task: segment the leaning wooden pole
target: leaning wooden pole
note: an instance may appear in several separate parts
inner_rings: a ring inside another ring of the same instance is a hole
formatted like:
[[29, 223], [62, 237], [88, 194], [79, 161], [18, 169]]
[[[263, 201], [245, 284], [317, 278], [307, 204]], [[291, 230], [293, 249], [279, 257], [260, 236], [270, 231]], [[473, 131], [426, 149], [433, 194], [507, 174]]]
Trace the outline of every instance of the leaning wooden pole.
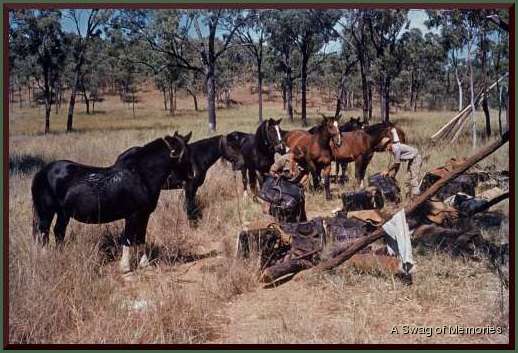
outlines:
[[[509, 130], [502, 137], [480, 150], [454, 169], [433, 184], [412, 202], [404, 208], [406, 215], [410, 214], [414, 211], [432, 196], [438, 192], [440, 188], [453, 179], [463, 173], [471, 167], [491, 154], [503, 145], [509, 140]], [[318, 270], [330, 270], [346, 261], [359, 251], [375, 241], [383, 237], [385, 233], [381, 226], [371, 234], [361, 239], [354, 242], [353, 244], [336, 249], [328, 260], [322, 262], [315, 268]], [[395, 214], [401, 210], [397, 210], [389, 219]]]
[[[445, 137], [448, 133], [450, 129], [453, 129], [453, 126], [457, 124], [460, 119], [466, 118], [471, 111], [472, 106], [469, 104], [460, 112], [444, 125], [435, 133], [431, 137], [432, 140], [436, 140]], [[508, 76], [508, 72], [503, 75], [497, 81], [493, 82], [487, 89], [483, 90], [479, 93], [477, 95], [474, 99], [474, 103], [475, 107], [480, 103], [482, 96], [483, 98], [484, 93], [496, 87], [499, 82]]]

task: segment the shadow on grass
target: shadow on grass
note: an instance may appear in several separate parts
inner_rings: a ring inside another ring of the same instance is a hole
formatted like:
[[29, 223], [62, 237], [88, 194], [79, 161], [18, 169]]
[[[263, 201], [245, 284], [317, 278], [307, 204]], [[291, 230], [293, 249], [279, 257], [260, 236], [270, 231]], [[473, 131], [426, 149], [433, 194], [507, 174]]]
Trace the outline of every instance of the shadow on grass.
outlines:
[[29, 174], [40, 169], [48, 163], [41, 155], [21, 154], [15, 154], [9, 156], [9, 175], [22, 174]]
[[[215, 250], [214, 250], [201, 254], [196, 254], [189, 251], [185, 251], [179, 248], [169, 248], [159, 244], [148, 242], [146, 246], [146, 252], [151, 263], [160, 263], [173, 266], [172, 265], [188, 263], [207, 258], [218, 256], [220, 254]], [[98, 244], [100, 263], [103, 265], [119, 260], [122, 254], [121, 235], [119, 231], [113, 231], [107, 228], [103, 233]]]

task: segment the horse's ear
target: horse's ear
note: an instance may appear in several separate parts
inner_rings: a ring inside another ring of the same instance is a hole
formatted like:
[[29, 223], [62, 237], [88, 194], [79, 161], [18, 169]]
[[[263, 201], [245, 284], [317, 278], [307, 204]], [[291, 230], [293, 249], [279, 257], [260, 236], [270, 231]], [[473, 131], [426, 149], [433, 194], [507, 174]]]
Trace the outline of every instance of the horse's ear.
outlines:
[[185, 143], [188, 143], [192, 136], [192, 131], [191, 131], [186, 135], [185, 134], [184, 139]]
[[340, 121], [341, 117], [342, 117], [341, 113], [339, 114], [335, 117], [336, 121]]
[[284, 119], [282, 118], [278, 118], [280, 119], [276, 120], [276, 124], [279, 125], [280, 125], [282, 120]]
[[175, 137], [179, 136], [178, 135], [178, 131], [176, 129], [173, 135]]

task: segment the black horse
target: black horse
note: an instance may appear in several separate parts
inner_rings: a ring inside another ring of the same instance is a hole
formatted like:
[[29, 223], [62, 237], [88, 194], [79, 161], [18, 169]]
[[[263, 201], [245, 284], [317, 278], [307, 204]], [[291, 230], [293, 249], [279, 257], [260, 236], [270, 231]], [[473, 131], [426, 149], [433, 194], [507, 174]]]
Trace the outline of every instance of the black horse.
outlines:
[[286, 149], [282, 139], [282, 133], [280, 127], [281, 119], [276, 120], [271, 118], [263, 121], [257, 129], [255, 134], [250, 134], [236, 131], [229, 134], [228, 138], [238, 142], [241, 146], [240, 151], [244, 161], [244, 166], [241, 170], [244, 191], [246, 192], [249, 185], [253, 195], [257, 194], [257, 180], [261, 186], [263, 182], [263, 175], [268, 174], [271, 167], [274, 162], [274, 157], [275, 153], [285, 154]]
[[[71, 218], [83, 223], [97, 224], [110, 222], [125, 218], [125, 227], [122, 239], [123, 253], [120, 265], [123, 272], [131, 271], [130, 263], [129, 246], [144, 245], [148, 220], [157, 205], [161, 187], [172, 170], [184, 165], [184, 161], [190, 158], [187, 143], [192, 135], [181, 136], [176, 131], [173, 136], [167, 136], [155, 140], [141, 147], [134, 147], [121, 154], [111, 167], [94, 167], [66, 160], [61, 160], [52, 162], [36, 173], [32, 181], [33, 217], [33, 235], [35, 240], [44, 245], [48, 243], [50, 226], [56, 213], [57, 219], [53, 230], [57, 244], [61, 245], [64, 240], [67, 226]], [[139, 265], [147, 265], [145, 250]]]
[[183, 188], [185, 193], [185, 202], [184, 207], [190, 220], [195, 220], [201, 217], [201, 213], [196, 204], [196, 193], [199, 187], [204, 183], [207, 173], [210, 168], [218, 159], [222, 158], [231, 162], [234, 170], [241, 170], [244, 166], [244, 161], [240, 151], [240, 142], [226, 136], [220, 135], [204, 139], [189, 144], [190, 157], [183, 162], [187, 165], [183, 168], [177, 168], [171, 173], [162, 187], [162, 189], [176, 189]]

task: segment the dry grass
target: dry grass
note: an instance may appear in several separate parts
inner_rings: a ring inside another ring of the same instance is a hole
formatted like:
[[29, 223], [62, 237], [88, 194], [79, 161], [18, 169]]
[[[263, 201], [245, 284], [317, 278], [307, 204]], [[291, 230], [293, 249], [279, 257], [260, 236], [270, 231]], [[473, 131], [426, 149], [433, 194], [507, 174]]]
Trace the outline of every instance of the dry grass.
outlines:
[[[418, 270], [413, 287], [406, 287], [383, 271], [362, 272], [346, 265], [332, 274], [302, 276], [274, 290], [260, 289], [254, 269], [255, 263], [242, 262], [233, 258], [235, 237], [245, 223], [252, 223], [263, 218], [259, 205], [241, 197], [240, 177], [219, 162], [213, 167], [198, 194], [204, 217], [197, 228], [190, 228], [182, 208], [183, 196], [181, 191], [163, 191], [157, 209], [150, 219], [147, 241], [153, 264], [150, 270], [137, 272], [127, 278], [119, 276], [115, 260], [120, 256], [116, 241], [123, 228], [123, 221], [105, 225], [85, 225], [72, 221], [68, 229], [66, 246], [60, 251], [51, 246], [46, 252], [33, 246], [30, 231], [32, 215], [30, 192], [31, 177], [42, 162], [64, 158], [95, 165], [109, 165], [120, 152], [131, 146], [140, 145], [178, 129], [182, 134], [192, 130], [196, 140], [206, 136], [206, 112], [191, 112], [191, 101], [186, 97], [179, 99], [179, 113], [172, 117], [162, 110], [161, 96], [156, 92], [148, 91], [142, 104], [137, 105], [137, 118], [133, 120], [131, 111], [114, 96], [97, 105], [98, 113], [91, 116], [81, 113], [83, 107], [78, 105], [74, 133], [64, 135], [65, 120], [64, 111], [51, 117], [51, 135], [42, 136], [42, 112], [34, 108], [14, 109], [10, 115], [10, 158], [12, 165], [9, 183], [9, 331], [11, 343], [245, 343], [408, 343], [415, 342], [476, 343], [508, 342], [508, 291], [501, 288], [498, 276], [488, 268], [487, 263], [455, 258], [442, 254], [417, 255]], [[452, 116], [454, 112], [399, 112], [393, 117], [408, 134], [410, 143], [417, 145], [428, 157], [423, 169], [441, 165], [447, 158], [468, 156], [471, 152], [469, 136], [464, 137], [455, 145], [438, 144], [432, 147], [426, 139]], [[477, 326], [496, 325], [506, 328], [504, 335], [453, 335], [426, 337], [419, 335], [390, 335], [391, 326], [404, 324], [436, 326], [451, 325]], [[225, 133], [234, 130], [253, 131], [256, 126], [256, 105], [242, 105], [236, 108], [218, 110], [218, 133]], [[306, 202], [309, 216], [326, 214], [340, 205], [339, 198], [327, 203], [321, 193], [308, 193]], [[482, 163], [508, 169], [508, 147]], [[377, 153], [367, 173], [371, 174], [387, 166], [387, 155]], [[265, 116], [282, 116], [278, 100], [265, 104]], [[238, 101], [253, 101], [244, 90], [237, 93]], [[486, 236], [508, 237], [508, 229], [499, 233]], [[297, 127], [284, 119], [283, 129]], [[316, 121], [318, 113], [314, 108], [311, 112], [312, 123]], [[343, 189], [333, 184], [332, 190], [335, 196]], [[345, 117], [357, 116], [360, 112], [346, 112]], [[404, 185], [405, 174], [401, 172], [399, 178]], [[499, 207], [508, 213], [508, 204]]]

